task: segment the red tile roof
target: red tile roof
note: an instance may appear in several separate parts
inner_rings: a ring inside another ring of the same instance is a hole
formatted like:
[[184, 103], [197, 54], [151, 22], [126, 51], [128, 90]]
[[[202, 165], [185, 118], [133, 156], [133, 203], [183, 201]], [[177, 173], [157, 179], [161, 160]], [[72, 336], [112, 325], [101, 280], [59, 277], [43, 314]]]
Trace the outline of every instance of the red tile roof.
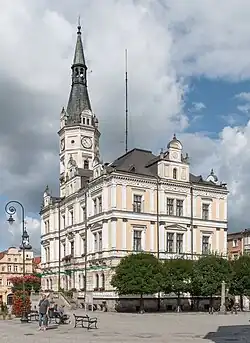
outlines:
[[33, 263], [37, 265], [41, 263], [41, 257], [39, 256], [33, 258]]

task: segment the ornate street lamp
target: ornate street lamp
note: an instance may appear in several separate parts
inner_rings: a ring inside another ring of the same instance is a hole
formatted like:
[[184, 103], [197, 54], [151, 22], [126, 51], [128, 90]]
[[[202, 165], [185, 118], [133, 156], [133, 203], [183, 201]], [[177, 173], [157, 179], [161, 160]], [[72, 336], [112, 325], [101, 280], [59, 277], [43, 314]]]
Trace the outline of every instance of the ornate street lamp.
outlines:
[[12, 205], [14, 204], [19, 205], [21, 209], [21, 213], [22, 233], [22, 240], [20, 248], [22, 249], [23, 257], [23, 261], [22, 259], [23, 265], [23, 278], [22, 282], [23, 298], [23, 305], [21, 321], [23, 323], [28, 322], [28, 314], [25, 310], [24, 301], [25, 303], [25, 279], [24, 281], [25, 273], [25, 250], [29, 250], [33, 249], [29, 242], [29, 236], [25, 227], [25, 214], [24, 207], [19, 201], [13, 200], [7, 203], [5, 207], [5, 212], [10, 216], [7, 220], [10, 225], [12, 225], [15, 221], [16, 220], [12, 217], [16, 214], [16, 207]]

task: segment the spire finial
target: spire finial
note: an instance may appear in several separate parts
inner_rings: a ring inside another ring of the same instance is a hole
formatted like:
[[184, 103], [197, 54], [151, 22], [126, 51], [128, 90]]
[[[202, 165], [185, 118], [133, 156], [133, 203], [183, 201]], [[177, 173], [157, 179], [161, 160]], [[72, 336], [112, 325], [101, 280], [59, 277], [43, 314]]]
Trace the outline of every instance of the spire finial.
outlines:
[[77, 34], [81, 34], [81, 27], [80, 14], [78, 17], [78, 25], [77, 30], [78, 28]]
[[173, 138], [175, 141], [176, 138], [176, 134], [174, 133]]

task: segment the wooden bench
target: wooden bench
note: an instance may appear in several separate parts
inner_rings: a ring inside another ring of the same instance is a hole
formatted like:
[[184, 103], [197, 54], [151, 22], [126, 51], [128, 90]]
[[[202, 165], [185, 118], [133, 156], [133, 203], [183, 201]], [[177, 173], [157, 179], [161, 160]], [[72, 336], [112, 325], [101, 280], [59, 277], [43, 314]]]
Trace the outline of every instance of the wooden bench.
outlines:
[[37, 311], [33, 311], [29, 313], [28, 316], [28, 321], [38, 321], [39, 319], [39, 313]]
[[87, 315], [78, 315], [72, 314], [74, 315], [75, 323], [74, 328], [76, 328], [78, 324], [81, 324], [82, 328], [87, 328], [88, 330], [92, 328], [98, 329], [97, 328], [97, 319], [96, 317], [92, 317], [92, 318]]
[[69, 315], [64, 314], [60, 314], [59, 312], [53, 310], [49, 310], [49, 323], [52, 323], [53, 320], [55, 324], [68, 324], [69, 319], [70, 319]]

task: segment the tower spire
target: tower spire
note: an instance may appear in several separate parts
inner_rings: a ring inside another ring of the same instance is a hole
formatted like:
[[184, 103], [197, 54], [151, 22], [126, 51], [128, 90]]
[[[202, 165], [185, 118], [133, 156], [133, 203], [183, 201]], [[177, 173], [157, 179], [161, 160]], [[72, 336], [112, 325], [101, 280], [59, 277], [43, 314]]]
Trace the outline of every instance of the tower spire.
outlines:
[[72, 81], [71, 90], [68, 102], [67, 111], [67, 125], [77, 124], [81, 124], [81, 113], [85, 110], [91, 111], [91, 106], [88, 93], [87, 86], [87, 68], [84, 55], [81, 33], [80, 16], [78, 19], [77, 34], [77, 38], [72, 67], [71, 65], [72, 75]]

